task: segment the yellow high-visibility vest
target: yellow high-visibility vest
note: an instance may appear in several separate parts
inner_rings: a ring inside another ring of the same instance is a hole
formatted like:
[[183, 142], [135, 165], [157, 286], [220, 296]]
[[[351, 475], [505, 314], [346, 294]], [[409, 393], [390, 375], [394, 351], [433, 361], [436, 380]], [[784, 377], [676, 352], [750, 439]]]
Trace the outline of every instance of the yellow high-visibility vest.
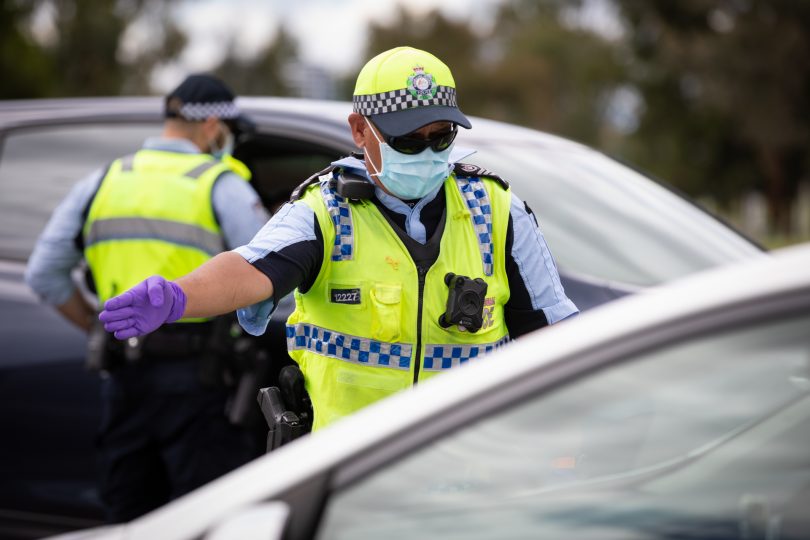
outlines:
[[221, 174], [234, 170], [231, 166], [209, 155], [152, 150], [141, 150], [134, 154], [114, 161], [110, 166], [90, 206], [83, 230], [84, 254], [92, 273], [100, 303], [125, 291], [151, 275], [160, 275], [170, 280], [184, 276], [226, 248], [213, 208], [211, 196], [214, 183]]
[[[510, 293], [505, 267], [505, 248], [511, 198], [509, 188], [487, 177], [457, 178], [454, 173], [445, 181], [446, 216], [438, 260], [428, 269], [419, 269], [403, 243], [372, 201], [349, 201], [336, 194], [330, 181], [336, 172], [322, 176], [300, 199], [315, 211], [324, 241], [324, 261], [316, 281], [306, 293], [295, 292], [296, 308], [286, 324], [288, 350], [303, 371], [314, 410], [314, 430], [373, 402], [490, 351], [509, 340], [503, 312]], [[488, 285], [484, 310], [484, 326], [476, 333], [439, 325], [439, 318], [446, 310], [448, 291], [444, 276], [448, 273], [484, 279]]]

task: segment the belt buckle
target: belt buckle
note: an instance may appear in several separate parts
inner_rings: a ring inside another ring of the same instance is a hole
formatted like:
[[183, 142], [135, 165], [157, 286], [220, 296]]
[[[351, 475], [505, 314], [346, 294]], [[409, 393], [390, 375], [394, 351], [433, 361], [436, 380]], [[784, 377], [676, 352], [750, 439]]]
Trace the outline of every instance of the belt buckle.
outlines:
[[126, 340], [124, 344], [124, 355], [126, 362], [133, 363], [140, 361], [142, 356], [143, 339], [139, 337], [131, 337]]

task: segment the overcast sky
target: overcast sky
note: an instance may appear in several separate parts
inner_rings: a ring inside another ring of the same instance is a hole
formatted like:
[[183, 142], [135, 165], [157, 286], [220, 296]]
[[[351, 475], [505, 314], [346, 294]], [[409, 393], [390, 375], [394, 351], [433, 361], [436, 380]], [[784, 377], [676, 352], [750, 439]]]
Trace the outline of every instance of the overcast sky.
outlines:
[[[297, 40], [301, 59], [341, 76], [353, 71], [367, 59], [359, 57], [363, 52], [369, 21], [392, 24], [400, 4], [416, 15], [437, 9], [450, 19], [467, 22], [483, 35], [491, 30], [498, 6], [506, 0], [178, 0], [170, 4], [172, 15], [189, 39], [188, 46], [177, 63], [156, 72], [152, 85], [159, 91], [167, 91], [176, 85], [189, 72], [206, 70], [216, 67], [224, 57], [230, 44], [234, 45], [237, 54], [249, 58], [274, 39], [280, 26]], [[568, 23], [593, 29], [608, 37], [615, 36], [621, 32], [618, 15], [611, 0], [584, 0], [582, 9], [569, 12]], [[145, 16], [129, 26], [122, 42], [123, 58], [134, 57], [156, 39], [154, 32], [162, 26]], [[31, 30], [39, 41], [45, 44], [53, 40], [55, 33], [52, 3], [41, 3], [35, 13]]]
[[[338, 74], [344, 74], [360, 65], [368, 21], [391, 22], [398, 2], [394, 0], [183, 0], [174, 8], [178, 23], [190, 36], [190, 43], [179, 64], [157, 72], [154, 83], [158, 90], [168, 90], [189, 71], [209, 69], [217, 65], [224, 56], [226, 44], [234, 40], [238, 53], [249, 56], [275, 37], [277, 29], [282, 26], [298, 41], [300, 54], [303, 60]], [[471, 22], [483, 31], [489, 30], [499, 0], [408, 0], [406, 6], [415, 14], [439, 8], [447, 17]], [[148, 27], [131, 31], [131, 41], [136, 45], [148, 32]]]

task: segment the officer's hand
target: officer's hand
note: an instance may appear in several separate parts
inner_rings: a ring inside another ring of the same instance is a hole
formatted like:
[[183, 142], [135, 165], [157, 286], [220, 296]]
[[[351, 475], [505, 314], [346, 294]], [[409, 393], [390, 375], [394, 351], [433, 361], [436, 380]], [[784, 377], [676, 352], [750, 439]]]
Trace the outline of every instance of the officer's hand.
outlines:
[[186, 296], [183, 291], [176, 283], [168, 281], [160, 276], [152, 276], [125, 292], [106, 301], [104, 305], [104, 309], [99, 316], [99, 320], [104, 323], [105, 331], [113, 332], [116, 339], [123, 340], [152, 332], [164, 323], [175, 321], [182, 317], [186, 303]]

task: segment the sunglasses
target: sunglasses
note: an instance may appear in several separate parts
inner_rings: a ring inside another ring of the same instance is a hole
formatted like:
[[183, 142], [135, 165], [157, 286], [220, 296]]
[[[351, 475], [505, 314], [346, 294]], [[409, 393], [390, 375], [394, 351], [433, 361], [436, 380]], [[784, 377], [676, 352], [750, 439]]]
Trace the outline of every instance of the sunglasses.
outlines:
[[413, 133], [402, 136], [390, 136], [380, 131], [386, 143], [395, 150], [401, 153], [411, 155], [420, 153], [429, 147], [435, 152], [440, 152], [446, 150], [452, 143], [456, 137], [458, 132], [458, 125], [454, 125], [449, 130], [440, 132], [433, 135], [427, 139], [413, 135]]

